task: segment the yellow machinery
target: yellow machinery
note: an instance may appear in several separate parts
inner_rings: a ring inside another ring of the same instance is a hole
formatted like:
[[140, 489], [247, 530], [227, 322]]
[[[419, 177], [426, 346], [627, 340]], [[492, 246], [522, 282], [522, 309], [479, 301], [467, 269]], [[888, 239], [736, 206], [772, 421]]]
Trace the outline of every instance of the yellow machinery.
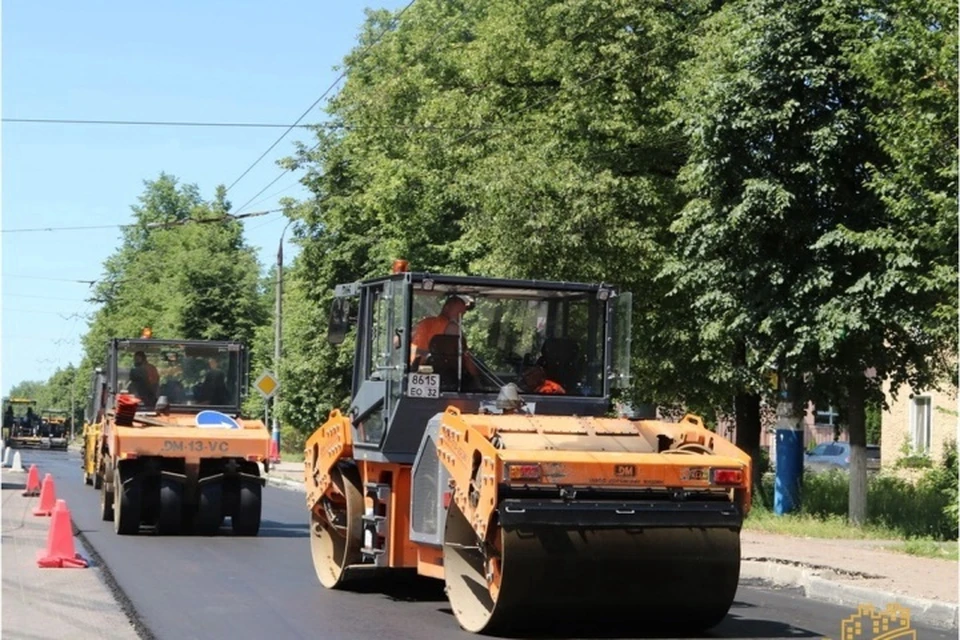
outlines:
[[723, 620], [733, 601], [739, 578], [741, 524], [750, 507], [750, 458], [691, 414], [676, 423], [611, 417], [612, 392], [628, 385], [632, 295], [604, 285], [494, 279], [409, 273], [402, 264], [392, 275], [337, 287], [330, 320], [329, 341], [339, 344], [354, 327], [356, 340], [351, 402], [344, 411], [334, 410], [305, 443], [305, 484], [311, 528], [311, 551], [319, 582], [327, 588], [347, 588], [355, 577], [404, 568], [444, 581], [452, 610], [462, 628], [480, 634], [522, 629], [564, 620], [630, 621], [639, 628], [665, 624], [686, 632], [708, 629]]
[[11, 397], [4, 399], [4, 427], [6, 438], [6, 446], [17, 449], [24, 448], [39, 448], [43, 447], [43, 441], [39, 435], [40, 420], [35, 411], [37, 400], [26, 398]]
[[83, 478], [85, 484], [92, 485], [99, 491], [102, 487], [102, 476], [97, 473], [99, 461], [98, 456], [101, 431], [101, 426], [104, 420], [107, 397], [107, 381], [106, 376], [101, 368], [96, 368], [92, 376], [87, 405], [85, 409], [81, 446]]
[[145, 524], [161, 534], [197, 533], [203, 535], [216, 535], [228, 516], [234, 535], [257, 536], [261, 520], [261, 493], [264, 482], [258, 464], [268, 460], [271, 436], [263, 422], [240, 417], [247, 379], [246, 351], [240, 342], [142, 339], [112, 339], [107, 348], [107, 368], [94, 374], [84, 433], [84, 480], [101, 491], [101, 516], [121, 535], [137, 534]]
[[41, 411], [40, 424], [38, 432], [42, 442], [42, 448], [46, 448], [66, 451], [68, 447], [68, 429], [69, 411], [57, 409], [45, 409]]

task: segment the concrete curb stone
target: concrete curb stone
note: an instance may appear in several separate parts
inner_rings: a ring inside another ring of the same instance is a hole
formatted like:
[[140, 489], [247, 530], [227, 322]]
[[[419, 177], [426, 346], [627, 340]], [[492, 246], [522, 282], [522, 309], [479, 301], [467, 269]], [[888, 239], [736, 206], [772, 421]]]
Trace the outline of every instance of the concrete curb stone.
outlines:
[[869, 604], [883, 610], [888, 604], [896, 603], [909, 609], [912, 621], [945, 629], [957, 629], [960, 622], [960, 607], [956, 604], [922, 599], [870, 588], [841, 583], [821, 577], [821, 570], [786, 563], [745, 559], [741, 562], [741, 578], [754, 579], [780, 586], [799, 587], [808, 598], [854, 608]]

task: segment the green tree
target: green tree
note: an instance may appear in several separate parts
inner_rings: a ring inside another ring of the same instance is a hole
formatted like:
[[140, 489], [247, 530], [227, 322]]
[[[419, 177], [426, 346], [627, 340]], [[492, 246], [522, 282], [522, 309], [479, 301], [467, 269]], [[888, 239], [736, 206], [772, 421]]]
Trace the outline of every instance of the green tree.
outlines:
[[[711, 360], [725, 371], [723, 354], [740, 351], [732, 373], [756, 387], [765, 368], [775, 365], [797, 385], [798, 401], [846, 403], [851, 445], [850, 518], [858, 524], [866, 516], [865, 403], [877, 394], [884, 378], [921, 384], [933, 374], [938, 350], [926, 319], [934, 310], [925, 287], [906, 273], [915, 265], [907, 244], [893, 240], [911, 230], [874, 188], [876, 172], [890, 172], [897, 163], [885, 151], [871, 118], [883, 105], [850, 63], [851, 36], [864, 26], [863, 16], [853, 6], [829, 0], [805, 0], [783, 4], [762, 0], [729, 3], [713, 18], [699, 55], [690, 66], [691, 82], [684, 88], [682, 122], [691, 139], [692, 154], [682, 178], [692, 197], [675, 226], [679, 248], [679, 287], [695, 297], [694, 309], [702, 325], [701, 340], [715, 351]], [[937, 267], [951, 268], [943, 258], [950, 250], [935, 254]]]
[[137, 337], [144, 327], [150, 327], [157, 338], [239, 340], [251, 346], [258, 327], [266, 323], [268, 310], [263, 304], [259, 265], [254, 250], [244, 242], [241, 222], [225, 218], [230, 206], [220, 186], [212, 203], [203, 201], [195, 185], [181, 185], [171, 176], [162, 173], [157, 180], [147, 182], [139, 205], [133, 207], [133, 225], [125, 228], [121, 245], [105, 263], [106, 276], [97, 287], [95, 299], [101, 303], [83, 339], [85, 353], [79, 377], [85, 387], [94, 368], [104, 364], [106, 342], [113, 337]]
[[[414, 269], [500, 276], [612, 281], [643, 294], [637, 306], [651, 335], [657, 322], [663, 333], [661, 341], [636, 340], [644, 397], [666, 397], [680, 389], [692, 397], [689, 375], [696, 367], [669, 368], [657, 347], [676, 344], [667, 314], [653, 314], [651, 304], [667, 289], [653, 280], [670, 216], [680, 205], [673, 180], [684, 158], [682, 133], [670, 130], [665, 104], [681, 80], [674, 72], [678, 61], [690, 55], [689, 33], [707, 12], [704, 2], [680, 2], [665, 8], [614, 0], [566, 5], [541, 0], [484, 2], [427, 0], [412, 7], [395, 26], [386, 12], [372, 13], [361, 34], [361, 48], [387, 28], [395, 29], [363, 56], [357, 51], [346, 58], [347, 80], [329, 109], [334, 127], [320, 130], [315, 148], [303, 148], [289, 166], [307, 167], [305, 182], [316, 198], [292, 212], [301, 223], [302, 253], [292, 277], [298, 280], [297, 294], [284, 305], [303, 307], [290, 321], [305, 323], [286, 332], [287, 361], [311, 372], [303, 378], [284, 372], [286, 410], [313, 420], [345, 396], [349, 346], [333, 349], [317, 342], [335, 284], [387, 272], [393, 258], [406, 257]], [[683, 308], [683, 301], [659, 300], [673, 312]]]

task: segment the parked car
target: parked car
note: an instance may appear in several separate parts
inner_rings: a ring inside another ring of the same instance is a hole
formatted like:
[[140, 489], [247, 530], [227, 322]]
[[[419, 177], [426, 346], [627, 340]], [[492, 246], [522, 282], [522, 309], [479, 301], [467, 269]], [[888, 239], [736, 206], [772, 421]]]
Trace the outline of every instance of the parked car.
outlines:
[[[805, 470], [820, 471], [834, 469], [849, 470], [850, 462], [850, 442], [838, 442], [820, 443], [811, 451], [805, 453]], [[867, 471], [877, 471], [880, 467], [880, 445], [866, 445]]]

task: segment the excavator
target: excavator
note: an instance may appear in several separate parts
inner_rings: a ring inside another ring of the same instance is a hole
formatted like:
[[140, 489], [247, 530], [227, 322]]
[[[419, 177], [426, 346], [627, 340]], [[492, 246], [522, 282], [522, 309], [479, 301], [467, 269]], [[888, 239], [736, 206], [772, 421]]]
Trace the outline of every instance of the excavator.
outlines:
[[477, 634], [500, 634], [568, 621], [664, 626], [690, 633], [710, 629], [726, 617], [737, 589], [740, 566], [740, 529], [751, 505], [750, 456], [690, 414], [676, 422], [616, 415], [613, 394], [629, 387], [632, 294], [607, 284], [504, 279], [411, 272], [401, 259], [388, 274], [335, 287], [327, 341], [340, 346], [351, 336], [354, 350], [350, 404], [333, 410], [305, 442], [304, 473], [312, 561], [321, 586], [341, 590], [401, 569], [442, 581], [455, 619], [462, 629]]

